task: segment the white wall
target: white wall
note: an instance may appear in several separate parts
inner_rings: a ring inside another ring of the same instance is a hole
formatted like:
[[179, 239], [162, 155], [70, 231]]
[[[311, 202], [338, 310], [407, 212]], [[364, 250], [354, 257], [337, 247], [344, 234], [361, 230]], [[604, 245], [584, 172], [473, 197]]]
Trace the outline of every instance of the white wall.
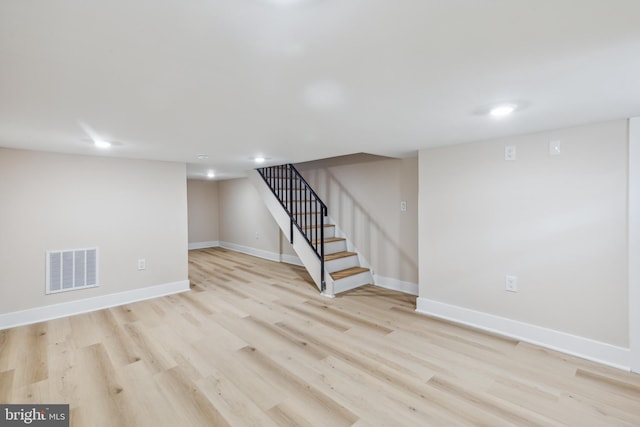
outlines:
[[[419, 155], [420, 214], [419, 218], [420, 264], [419, 308], [441, 304], [466, 309], [584, 338], [624, 349], [629, 347], [627, 248], [627, 157], [628, 139], [627, 120], [611, 122], [457, 146], [423, 150]], [[504, 291], [506, 274], [518, 276], [519, 293], [511, 293]], [[517, 150], [517, 161], [504, 161], [504, 145], [514, 145]], [[562, 155], [549, 156], [549, 140], [561, 140]]]
[[[321, 160], [296, 166], [308, 182], [327, 205], [329, 214], [362, 254], [370, 262], [375, 275], [413, 284], [418, 284], [418, 158], [394, 159], [368, 155], [354, 155], [333, 159]], [[400, 209], [400, 201], [407, 201], [407, 210], [403, 212]]]
[[[119, 159], [4, 149], [0, 149], [0, 315], [62, 303], [132, 291], [154, 286], [180, 282], [188, 287], [186, 178], [185, 165], [177, 163]], [[100, 287], [49, 295], [45, 295], [45, 251], [89, 247], [98, 246], [100, 251]], [[146, 270], [137, 271], [138, 258], [146, 258]]]
[[187, 184], [188, 216], [188, 238], [190, 247], [195, 246], [206, 246], [215, 245], [219, 238], [219, 226], [218, 181], [209, 181], [188, 179]]

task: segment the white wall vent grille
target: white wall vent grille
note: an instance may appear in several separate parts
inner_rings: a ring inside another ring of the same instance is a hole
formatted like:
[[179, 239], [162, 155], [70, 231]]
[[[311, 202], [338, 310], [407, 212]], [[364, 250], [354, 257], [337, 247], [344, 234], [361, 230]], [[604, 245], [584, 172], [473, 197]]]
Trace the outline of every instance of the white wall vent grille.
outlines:
[[87, 248], [81, 249], [54, 251], [47, 251], [46, 256], [46, 293], [48, 294], [72, 290], [89, 288], [98, 286], [98, 248]]

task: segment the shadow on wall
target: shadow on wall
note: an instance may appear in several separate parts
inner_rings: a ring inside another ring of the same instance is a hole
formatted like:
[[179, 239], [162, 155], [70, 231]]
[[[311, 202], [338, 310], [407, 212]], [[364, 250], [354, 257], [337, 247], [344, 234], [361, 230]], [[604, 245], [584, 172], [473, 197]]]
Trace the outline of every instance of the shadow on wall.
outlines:
[[370, 263], [375, 274], [400, 280], [417, 283], [417, 274], [418, 268], [417, 259], [413, 259], [408, 251], [400, 244], [401, 219], [392, 223], [382, 223], [375, 219], [350, 191], [328, 170], [323, 169], [314, 171], [318, 183], [323, 182], [322, 188], [330, 216], [334, 219], [336, 223], [344, 232], [357, 249]]

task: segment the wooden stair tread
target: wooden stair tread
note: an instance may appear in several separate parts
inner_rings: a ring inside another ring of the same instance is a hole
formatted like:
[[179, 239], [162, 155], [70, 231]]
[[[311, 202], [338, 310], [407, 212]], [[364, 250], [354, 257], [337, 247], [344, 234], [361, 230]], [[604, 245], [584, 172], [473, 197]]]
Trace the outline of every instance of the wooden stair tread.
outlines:
[[359, 274], [370, 270], [368, 268], [358, 267], [352, 267], [347, 269], [339, 271], [333, 273], [329, 273], [334, 280], [338, 280]]
[[[324, 241], [325, 244], [328, 243], [341, 241], [345, 241], [346, 240], [345, 238], [335, 237], [331, 237], [329, 238], [325, 238]], [[316, 240], [311, 242], [313, 243], [311, 244], [315, 245], [319, 242]]]
[[341, 251], [343, 252], [339, 252], [325, 255], [325, 262], [348, 257], [357, 255], [357, 253], [355, 252]]
[[[319, 228], [319, 225], [311, 225], [309, 226], [304, 226], [301, 228], [306, 229], [312, 229]], [[325, 229], [326, 228], [335, 227], [335, 225], [333, 224], [324, 224]]]

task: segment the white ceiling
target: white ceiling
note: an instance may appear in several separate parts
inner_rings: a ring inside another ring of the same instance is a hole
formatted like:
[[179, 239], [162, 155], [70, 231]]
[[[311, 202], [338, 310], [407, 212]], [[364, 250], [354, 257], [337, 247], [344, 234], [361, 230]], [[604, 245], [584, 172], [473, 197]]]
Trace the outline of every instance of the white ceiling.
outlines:
[[[253, 166], [250, 158], [262, 154], [270, 164], [305, 161], [360, 152], [394, 156], [411, 155], [421, 148], [465, 142], [640, 115], [640, 0], [307, 0], [296, 6], [269, 4], [267, 0], [199, 0], [177, 1], [139, 0], [0, 0], [0, 146], [70, 153], [99, 154], [88, 141], [91, 132], [104, 139], [120, 143], [101, 155], [187, 162], [190, 177], [202, 177], [209, 168], [220, 178], [238, 176]], [[498, 120], [482, 113], [490, 106], [503, 101], [518, 102], [522, 107], [513, 116]], [[197, 160], [196, 154], [208, 154], [208, 160]]]

